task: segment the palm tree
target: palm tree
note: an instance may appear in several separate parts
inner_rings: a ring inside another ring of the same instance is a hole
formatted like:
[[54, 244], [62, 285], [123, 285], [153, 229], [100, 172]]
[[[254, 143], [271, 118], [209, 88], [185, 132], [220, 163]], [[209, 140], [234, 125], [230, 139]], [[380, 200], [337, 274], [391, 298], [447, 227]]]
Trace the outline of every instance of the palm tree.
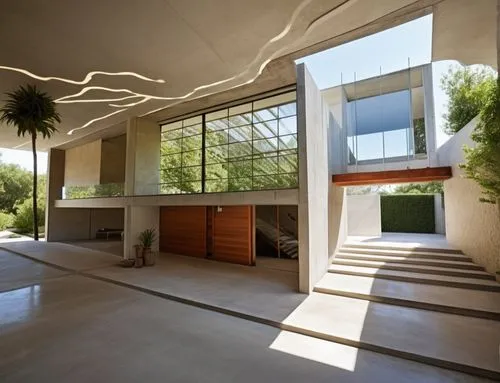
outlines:
[[56, 109], [55, 103], [51, 97], [45, 93], [40, 91], [33, 85], [28, 85], [25, 87], [21, 86], [18, 90], [7, 94], [8, 98], [5, 105], [0, 110], [0, 122], [4, 122], [8, 125], [13, 125], [17, 127], [17, 134], [19, 137], [28, 134], [31, 138], [33, 158], [33, 219], [34, 239], [39, 240], [38, 229], [37, 190], [37, 163], [36, 142], [37, 136], [41, 135], [44, 138], [50, 138], [53, 133], [57, 131], [54, 124], [62, 122], [60, 116]]

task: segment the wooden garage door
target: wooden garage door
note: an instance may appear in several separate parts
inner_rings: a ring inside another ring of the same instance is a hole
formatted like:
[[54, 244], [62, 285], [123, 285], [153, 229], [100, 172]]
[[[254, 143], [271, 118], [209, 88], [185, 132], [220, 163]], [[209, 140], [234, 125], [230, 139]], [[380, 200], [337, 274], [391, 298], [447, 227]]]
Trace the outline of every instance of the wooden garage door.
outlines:
[[252, 206], [224, 206], [220, 212], [215, 208], [213, 223], [213, 255], [215, 259], [228, 262], [249, 265], [253, 264], [253, 211]]
[[206, 206], [170, 206], [168, 207], [162, 207], [160, 211], [160, 251], [197, 257], [205, 257], [207, 253], [206, 243], [207, 243], [206, 237], [207, 233], [206, 224]]

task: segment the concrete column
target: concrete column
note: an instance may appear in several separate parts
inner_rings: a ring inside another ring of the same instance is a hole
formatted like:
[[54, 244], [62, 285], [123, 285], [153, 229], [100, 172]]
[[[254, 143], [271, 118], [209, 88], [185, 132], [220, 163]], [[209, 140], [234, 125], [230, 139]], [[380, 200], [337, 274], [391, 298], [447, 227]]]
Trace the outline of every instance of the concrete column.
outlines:
[[438, 234], [443, 234], [443, 236], [446, 232], [445, 225], [445, 213], [443, 205], [443, 199], [442, 194], [438, 193], [434, 195], [434, 200], [435, 222], [435, 232]]
[[[159, 125], [155, 122], [147, 119], [134, 117], [127, 121], [126, 167], [125, 172], [125, 195], [129, 196], [148, 195], [154, 195], [159, 194], [160, 171], [160, 156], [161, 134]], [[149, 206], [127, 206], [125, 210], [124, 235], [124, 258], [135, 256], [133, 246], [138, 243], [139, 232], [153, 227], [158, 233], [159, 229], [159, 207]], [[153, 249], [158, 252], [158, 241]]]
[[297, 93], [298, 125], [299, 161], [299, 291], [310, 294], [316, 282], [327, 272], [329, 255], [328, 214], [328, 193], [330, 181], [327, 141], [327, 126], [329, 119], [329, 114], [324, 112], [328, 109], [324, 105], [321, 94], [304, 64], [299, 64], [297, 68]]
[[125, 209], [124, 252], [124, 258], [131, 258], [135, 257], [134, 245], [138, 244], [139, 233], [147, 229], [155, 229], [157, 234], [157, 240], [153, 246], [153, 251], [159, 251], [159, 245], [158, 239], [159, 235], [159, 217], [160, 207], [156, 206], [127, 206]]
[[56, 200], [62, 199], [62, 189], [64, 185], [65, 163], [65, 150], [51, 149], [48, 157], [47, 180], [47, 192], [45, 226], [45, 233], [46, 241], [55, 241], [70, 240], [87, 239], [91, 238], [90, 215], [91, 209], [64, 208], [56, 208], [54, 205]]
[[422, 71], [424, 95], [424, 116], [425, 126], [426, 144], [426, 148], [430, 166], [437, 166], [436, 149], [436, 131], [435, 114], [434, 103], [433, 86], [432, 63], [423, 67]]
[[156, 195], [159, 191], [158, 186], [160, 179], [160, 174], [159, 170], [160, 164], [160, 156], [161, 134], [159, 125], [155, 122], [144, 118], [133, 117], [127, 121], [127, 132], [125, 182], [125, 195]]

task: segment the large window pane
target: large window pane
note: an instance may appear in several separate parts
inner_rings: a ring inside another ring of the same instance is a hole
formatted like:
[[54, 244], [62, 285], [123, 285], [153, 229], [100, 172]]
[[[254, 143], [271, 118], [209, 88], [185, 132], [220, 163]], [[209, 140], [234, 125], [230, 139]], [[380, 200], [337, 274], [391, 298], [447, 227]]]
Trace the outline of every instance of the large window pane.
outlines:
[[260, 110], [253, 113], [253, 121], [254, 123], [272, 120], [278, 118], [278, 109], [279, 108], [275, 107], [273, 108], [269, 108]]
[[275, 138], [271, 138], [273, 139], [269, 139], [255, 140], [253, 150], [254, 154], [262, 153], [266, 153], [273, 152], [278, 150], [277, 139]]
[[267, 158], [259, 158], [254, 160], [253, 167], [254, 170], [253, 173], [255, 175], [278, 174], [278, 161], [277, 157], [269, 157]]
[[176, 154], [163, 156], [161, 158], [161, 168], [164, 169], [169, 169], [179, 167], [181, 166], [181, 153]]
[[237, 143], [229, 144], [229, 158], [233, 158], [246, 157], [251, 155], [252, 153], [252, 146], [251, 142], [246, 142], [242, 143]]
[[230, 161], [228, 165], [228, 177], [230, 178], [247, 177], [251, 177], [252, 173], [252, 162], [251, 160], [248, 160], [244, 161]]
[[284, 118], [279, 120], [279, 135], [296, 134], [297, 132], [297, 121], [296, 116], [292, 116], [294, 117], [290, 117]]
[[182, 139], [178, 139], [174, 140], [161, 142], [161, 155], [166, 155], [171, 154], [178, 153], [182, 151]]
[[297, 149], [297, 139], [295, 135], [289, 135], [287, 136], [280, 136], [279, 141], [279, 150], [281, 151], [291, 149]]
[[195, 151], [183, 152], [182, 155], [182, 166], [190, 166], [201, 165], [202, 161], [202, 154], [201, 150], [193, 150]]
[[206, 180], [210, 179], [215, 180], [220, 179], [224, 179], [228, 177], [228, 170], [227, 172], [228, 165], [226, 164], [214, 164], [210, 165], [206, 165]]
[[182, 170], [182, 180], [185, 181], [190, 181], [201, 180], [201, 166], [196, 166], [192, 167], [183, 167]]
[[231, 179], [231, 177], [228, 181], [228, 191], [242, 191], [251, 190], [253, 189], [252, 184], [252, 180], [249, 176], [249, 178], [237, 178]]
[[221, 130], [219, 131], [211, 131], [213, 132], [207, 131], [206, 134], [206, 147], [215, 146], [226, 144], [228, 143], [228, 131], [226, 130]]
[[224, 146], [219, 146], [206, 148], [206, 164], [218, 163], [227, 161], [228, 151], [228, 146], [226, 145], [222, 145]]
[[280, 154], [279, 161], [279, 173], [294, 173], [298, 172], [298, 162], [297, 155], [295, 154], [293, 155], [289, 155], [281, 156]]
[[252, 122], [252, 114], [250, 113], [244, 113], [246, 114], [241, 114], [228, 117], [228, 121], [229, 127], [236, 127], [251, 124]]
[[269, 121], [262, 123], [255, 123], [254, 126], [254, 139], [265, 138], [274, 137], [278, 135], [278, 121], [276, 120], [271, 120], [273, 121]]
[[187, 151], [195, 149], [198, 149], [202, 147], [202, 135], [196, 135], [198, 136], [194, 136], [184, 137], [182, 139], [182, 149], [183, 151]]
[[238, 142], [251, 141], [252, 139], [252, 130], [251, 126], [243, 126], [241, 127], [240, 127], [229, 129], [229, 142]]
[[279, 106], [279, 119], [290, 116], [295, 116], [296, 114], [296, 103], [294, 102], [292, 103], [291, 103]]
[[205, 191], [210, 193], [213, 192], [226, 192], [228, 189], [228, 180], [226, 179], [222, 179], [218, 180], [206, 180], [205, 185]]

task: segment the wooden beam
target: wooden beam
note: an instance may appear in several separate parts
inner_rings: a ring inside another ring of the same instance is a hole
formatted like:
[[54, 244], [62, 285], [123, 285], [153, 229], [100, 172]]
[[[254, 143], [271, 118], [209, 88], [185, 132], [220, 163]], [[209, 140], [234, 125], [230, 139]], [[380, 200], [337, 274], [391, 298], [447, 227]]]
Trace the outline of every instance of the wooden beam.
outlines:
[[385, 184], [406, 183], [413, 182], [413, 183], [445, 180], [452, 177], [452, 169], [449, 167], [442, 167], [415, 169], [396, 170], [390, 171], [370, 172], [350, 173], [334, 175], [332, 177], [332, 182], [338, 186], [352, 186], [376, 184]]

